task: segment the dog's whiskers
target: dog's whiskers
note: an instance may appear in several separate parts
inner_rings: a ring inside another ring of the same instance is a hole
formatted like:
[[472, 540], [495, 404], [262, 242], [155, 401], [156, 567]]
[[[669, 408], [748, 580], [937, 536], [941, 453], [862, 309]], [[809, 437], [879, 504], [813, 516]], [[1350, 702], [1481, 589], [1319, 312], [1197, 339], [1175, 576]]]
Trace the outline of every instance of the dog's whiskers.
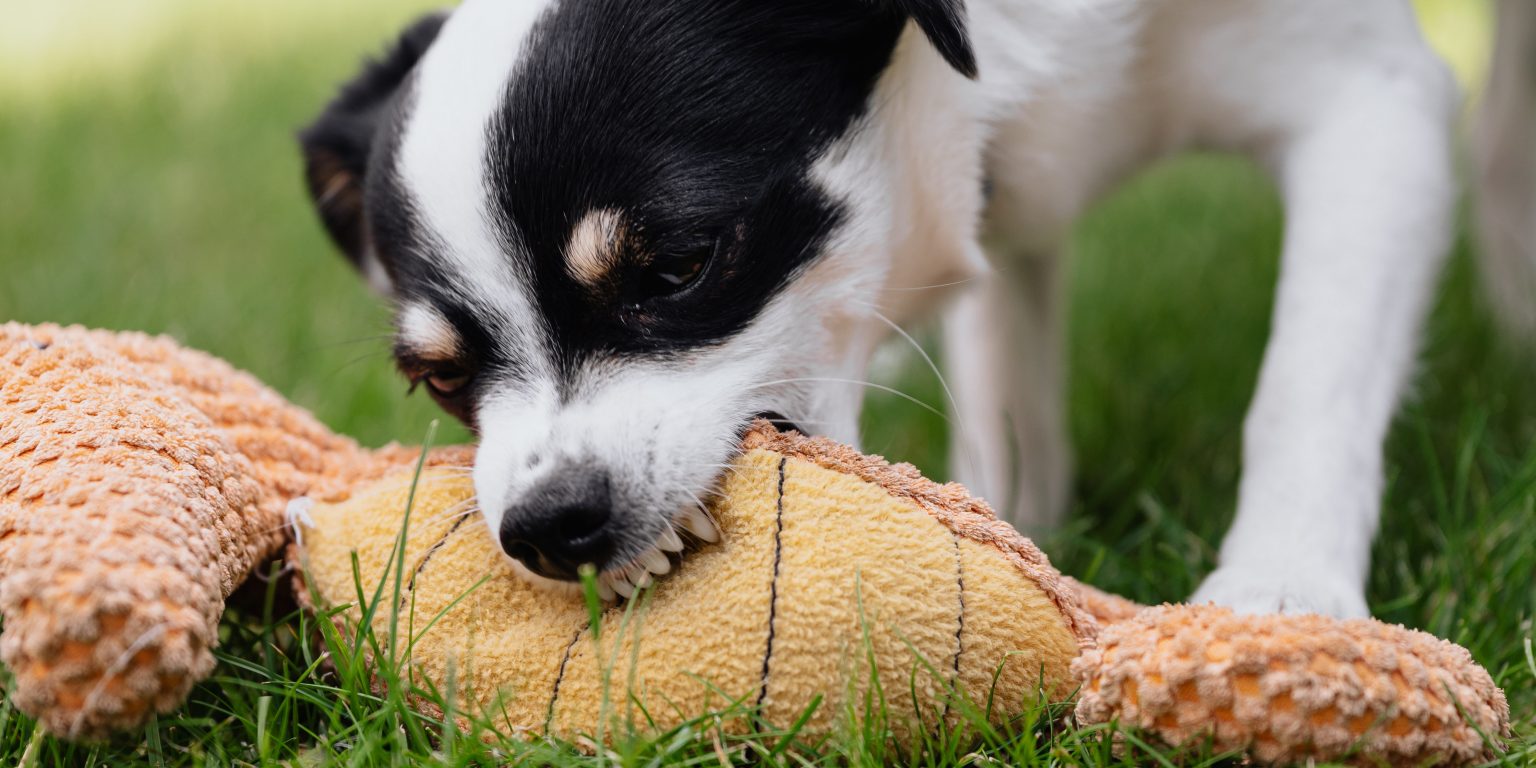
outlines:
[[693, 500], [696, 506], [684, 509], [669, 522], [676, 524], [681, 524], [682, 528], [697, 538], [708, 543], [718, 542], [720, 535], [719, 526], [708, 513], [708, 506], [693, 489], [677, 484], [676, 487]]
[[431, 524], [465, 517], [481, 512], [480, 507], [475, 503], [475, 499], [471, 498], [452, 506], [438, 514], [424, 519], [425, 523]]
[[939, 289], [964, 285], [980, 279], [980, 275], [950, 282], [917, 286], [905, 287], [887, 287], [880, 289], [883, 292], [912, 292]]
[[783, 420], [794, 427], [803, 426], [801, 425], [826, 427], [831, 426], [839, 426], [838, 423], [828, 420], [813, 420], [796, 418], [786, 415]]
[[744, 390], [749, 391], [782, 385], [800, 383], [837, 383], [860, 386], [888, 393], [901, 398], [943, 419], [947, 423], [951, 421], [949, 415], [917, 397], [893, 387], [865, 380], [830, 377], [796, 377], [763, 382], [747, 386]]
[[382, 342], [388, 343], [392, 341], [394, 337], [392, 333], [383, 333], [335, 341], [311, 346], [308, 350], [328, 350], [363, 344], [374, 344]]
[[359, 364], [370, 361], [390, 357], [390, 353], [386, 350], [374, 350], [369, 352], [355, 357], [331, 369], [330, 373], [333, 375], [339, 374]]
[[873, 304], [865, 304], [866, 308], [877, 318], [907, 342], [934, 375], [946, 397], [951, 415], [956, 421], [949, 421], [952, 448], [959, 447], [972, 476], [976, 476], [977, 459], [974, 444], [960, 433], [965, 430], [965, 424], [954, 393], [942, 371], [929, 354], [914, 337], [897, 323], [882, 313]]

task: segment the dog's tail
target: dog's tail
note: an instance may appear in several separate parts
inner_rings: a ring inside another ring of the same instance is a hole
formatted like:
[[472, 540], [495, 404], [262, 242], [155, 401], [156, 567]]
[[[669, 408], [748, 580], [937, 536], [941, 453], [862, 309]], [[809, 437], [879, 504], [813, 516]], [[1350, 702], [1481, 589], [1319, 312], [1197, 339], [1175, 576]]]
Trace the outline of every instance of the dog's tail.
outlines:
[[1478, 194], [1478, 213], [1484, 282], [1498, 314], [1512, 329], [1529, 339], [1536, 339], [1536, 0], [1498, 0], [1493, 64], [1475, 135]]

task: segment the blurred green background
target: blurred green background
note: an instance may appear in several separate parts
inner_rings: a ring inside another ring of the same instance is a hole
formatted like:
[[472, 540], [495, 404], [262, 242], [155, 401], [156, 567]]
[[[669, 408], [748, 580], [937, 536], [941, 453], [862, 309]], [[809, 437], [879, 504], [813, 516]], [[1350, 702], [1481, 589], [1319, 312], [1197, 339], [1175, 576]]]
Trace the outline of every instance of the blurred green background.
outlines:
[[[331, 249], [308, 206], [293, 136], [367, 53], [378, 51], [411, 17], [437, 4], [405, 0], [135, 0], [8, 3], [0, 29], [0, 318], [165, 332], [249, 369], [333, 426], [370, 444], [419, 441], [437, 411], [425, 396], [408, 398], [388, 359], [386, 311]], [[1269, 180], [1245, 162], [1198, 156], [1162, 164], [1095, 208], [1078, 229], [1071, 277], [1070, 422], [1076, 448], [1075, 513], [1068, 528], [1044, 543], [1062, 569], [1145, 600], [1180, 599], [1214, 563], [1214, 544], [1230, 518], [1239, 469], [1239, 432], [1267, 333], [1282, 215]], [[1531, 718], [1535, 672], [1524, 659], [1536, 605], [1536, 382], [1530, 354], [1499, 335], [1482, 306], [1467, 238], [1461, 238], [1425, 340], [1424, 363], [1388, 445], [1389, 484], [1370, 597], [1379, 617], [1425, 628], [1470, 646], [1515, 696], [1517, 717]], [[1430, 35], [1475, 101], [1486, 68], [1492, 20], [1485, 0], [1418, 2]], [[869, 404], [867, 447], [943, 475], [944, 422], [897, 398], [876, 394]], [[932, 373], [898, 350], [882, 357], [877, 376], [938, 407], [945, 401]]]

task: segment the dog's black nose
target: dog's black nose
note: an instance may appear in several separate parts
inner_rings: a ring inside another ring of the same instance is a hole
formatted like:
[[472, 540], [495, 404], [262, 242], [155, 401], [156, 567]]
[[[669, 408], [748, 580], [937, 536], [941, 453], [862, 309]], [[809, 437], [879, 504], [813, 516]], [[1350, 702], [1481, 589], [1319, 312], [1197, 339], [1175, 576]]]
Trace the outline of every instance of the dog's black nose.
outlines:
[[556, 470], [555, 474], [543, 481], [505, 511], [500, 530], [500, 539], [504, 550], [534, 573], [547, 578], [570, 581], [577, 580], [580, 566], [588, 563], [601, 570], [613, 554], [614, 544], [611, 527], [612, 503], [608, 477], [605, 473]]

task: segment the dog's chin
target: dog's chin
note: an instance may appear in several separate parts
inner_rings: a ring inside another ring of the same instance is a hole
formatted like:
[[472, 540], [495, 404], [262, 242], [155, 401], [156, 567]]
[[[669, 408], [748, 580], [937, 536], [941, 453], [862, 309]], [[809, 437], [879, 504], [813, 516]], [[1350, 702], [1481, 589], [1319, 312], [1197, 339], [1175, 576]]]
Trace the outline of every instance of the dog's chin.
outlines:
[[534, 586], [554, 593], [574, 595], [581, 594], [581, 583], [574, 581], [567, 581], [550, 578], [539, 574], [530, 569], [519, 560], [503, 553], [503, 557], [517, 576], [523, 581]]

